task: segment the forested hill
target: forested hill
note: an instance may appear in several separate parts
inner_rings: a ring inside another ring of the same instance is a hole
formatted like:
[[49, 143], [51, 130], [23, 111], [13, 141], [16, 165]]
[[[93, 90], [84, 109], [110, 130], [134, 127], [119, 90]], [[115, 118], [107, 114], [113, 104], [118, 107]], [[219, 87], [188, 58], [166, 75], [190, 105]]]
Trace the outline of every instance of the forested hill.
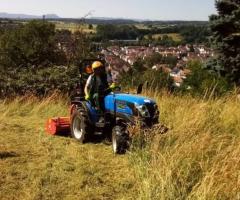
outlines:
[[[156, 20], [136, 19], [117, 18], [99, 17], [91, 17], [93, 18], [88, 18], [84, 19], [85, 23], [92, 24], [136, 24], [157, 25], [205, 25], [209, 23], [206, 21], [190, 21], [170, 20]], [[42, 16], [38, 15], [18, 14], [12, 14], [8, 13], [0, 12], [0, 19], [20, 20], [20, 21], [24, 20], [28, 20], [37, 19], [43, 18], [43, 14]], [[83, 18], [63, 18], [55, 14], [45, 14], [44, 16], [46, 20], [53, 21], [58, 21], [76, 23], [83, 20]]]

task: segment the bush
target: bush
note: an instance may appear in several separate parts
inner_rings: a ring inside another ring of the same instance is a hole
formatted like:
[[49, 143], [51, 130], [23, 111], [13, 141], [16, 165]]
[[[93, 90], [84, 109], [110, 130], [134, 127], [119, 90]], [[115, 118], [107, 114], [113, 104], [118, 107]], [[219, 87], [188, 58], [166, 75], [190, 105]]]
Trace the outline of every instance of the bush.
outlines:
[[216, 96], [222, 95], [229, 91], [232, 87], [232, 86], [228, 84], [228, 81], [224, 78], [215, 73], [211, 73], [211, 72], [203, 68], [203, 64], [199, 61], [191, 61], [190, 63], [189, 61], [187, 68], [191, 70], [191, 74], [187, 76], [187, 79], [185, 80], [183, 85], [180, 91], [185, 92], [189, 92], [194, 95], [203, 95], [208, 93], [209, 94]]
[[150, 87], [153, 89], [162, 89], [164, 88], [168, 90], [172, 90], [173, 83], [173, 79], [169, 76], [169, 73], [166, 73], [160, 70], [159, 71], [153, 70], [152, 69], [153, 66], [157, 64], [164, 64], [173, 66], [174, 64], [177, 60], [177, 58], [173, 57], [168, 57], [166, 58], [161, 55], [162, 54], [156, 53], [144, 59], [146, 60], [139, 59], [134, 63], [132, 67], [127, 73], [123, 73], [121, 76], [121, 81], [122, 86], [127, 87], [135, 87], [139, 85], [140, 84], [144, 84], [148, 87]]
[[172, 84], [173, 86], [173, 81], [171, 77], [166, 73], [161, 71], [157, 71], [149, 69], [150, 70], [145, 71], [145, 72], [142, 77], [142, 81], [148, 84], [147, 85], [147, 86], [154, 89], [161, 89], [165, 88], [166, 89], [171, 90]]
[[147, 88], [156, 89], [164, 89], [171, 90], [173, 85], [173, 81], [171, 77], [167, 73], [159, 71], [151, 70], [153, 69], [149, 69], [141, 72], [139, 72], [132, 70], [130, 72], [123, 74], [122, 73], [122, 77], [120, 83], [123, 87], [136, 87], [140, 84], [145, 84]]
[[36, 70], [33, 68], [28, 68], [18, 69], [14, 71], [9, 71], [6, 75], [6, 73], [1, 77], [0, 82], [0, 87], [1, 89], [0, 94], [0, 98], [11, 96], [24, 95], [28, 93], [30, 94], [34, 94], [38, 96], [42, 96], [47, 95], [53, 91], [58, 91], [64, 93], [70, 93], [72, 89], [78, 81], [78, 69], [75, 67], [63, 67], [53, 66], [48, 68], [43, 68]]

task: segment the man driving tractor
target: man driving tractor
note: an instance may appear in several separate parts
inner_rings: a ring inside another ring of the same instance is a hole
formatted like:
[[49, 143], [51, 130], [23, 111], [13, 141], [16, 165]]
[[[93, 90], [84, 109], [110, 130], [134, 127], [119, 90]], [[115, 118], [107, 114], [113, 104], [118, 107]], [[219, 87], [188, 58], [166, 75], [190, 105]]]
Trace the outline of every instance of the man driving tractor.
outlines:
[[89, 77], [86, 83], [84, 91], [85, 93], [85, 99], [88, 100], [92, 101], [92, 102], [97, 109], [98, 111], [103, 112], [105, 111], [104, 100], [105, 96], [109, 93], [109, 89], [113, 89], [116, 87], [114, 83], [113, 82], [109, 88], [109, 86], [108, 77], [105, 67], [103, 63], [99, 61], [95, 61], [92, 65], [92, 72], [93, 72]]
[[[66, 117], [60, 117], [49, 119], [46, 124], [46, 129], [49, 134], [54, 135], [71, 131], [71, 136], [82, 144], [95, 138], [96, 135], [100, 135], [104, 138], [109, 138], [112, 142], [113, 152], [116, 154], [124, 154], [129, 148], [131, 141], [131, 135], [129, 132], [128, 127], [139, 124], [143, 128], [151, 128], [159, 123], [159, 110], [155, 101], [146, 97], [116, 91], [116, 89], [121, 89], [113, 84], [109, 87], [110, 83], [112, 82], [111, 75], [111, 67], [107, 71], [104, 61], [89, 59], [84, 59], [79, 65], [79, 75], [80, 79], [78, 83], [78, 88], [76, 88], [79, 92], [72, 97], [71, 104], [70, 116]], [[139, 87], [137, 94], [141, 94], [141, 87]], [[83, 98], [85, 94], [85, 99]]]

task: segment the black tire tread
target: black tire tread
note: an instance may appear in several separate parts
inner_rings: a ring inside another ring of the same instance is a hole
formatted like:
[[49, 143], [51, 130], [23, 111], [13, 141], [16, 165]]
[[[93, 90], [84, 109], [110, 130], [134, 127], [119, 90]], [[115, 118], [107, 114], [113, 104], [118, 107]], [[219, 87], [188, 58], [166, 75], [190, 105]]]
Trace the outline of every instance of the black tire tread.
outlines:
[[[112, 137], [116, 137], [117, 145], [117, 149], [116, 154], [125, 154], [126, 152], [129, 148], [129, 137], [125, 130], [126, 129], [120, 126], [115, 126], [113, 129], [112, 135], [113, 133]], [[120, 131], [121, 135], [117, 134], [117, 131]]]
[[81, 120], [83, 120], [84, 128], [83, 127], [84, 132], [84, 136], [82, 140], [78, 140], [79, 142], [84, 143], [88, 142], [91, 134], [92, 132], [92, 128], [88, 120], [88, 119], [87, 115], [83, 114], [80, 113], [85, 112], [84, 110], [80, 109], [77, 110], [73, 112], [75, 113], [72, 114], [71, 121], [71, 135], [74, 139], [75, 137], [74, 138], [73, 127], [73, 121], [75, 116], [78, 115], [80, 116]]

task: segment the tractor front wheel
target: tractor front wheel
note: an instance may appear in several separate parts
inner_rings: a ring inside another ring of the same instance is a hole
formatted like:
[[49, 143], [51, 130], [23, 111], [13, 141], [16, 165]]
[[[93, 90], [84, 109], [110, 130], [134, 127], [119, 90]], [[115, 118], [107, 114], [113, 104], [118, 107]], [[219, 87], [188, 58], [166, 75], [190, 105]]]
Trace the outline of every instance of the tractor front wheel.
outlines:
[[116, 154], [125, 154], [129, 147], [129, 137], [126, 131], [126, 128], [119, 126], [115, 126], [112, 131], [112, 143], [113, 153]]
[[89, 123], [88, 122], [87, 117], [84, 116], [79, 110], [75, 110], [72, 115], [71, 120], [71, 136], [75, 139], [81, 143], [86, 143], [91, 133], [91, 127]]

